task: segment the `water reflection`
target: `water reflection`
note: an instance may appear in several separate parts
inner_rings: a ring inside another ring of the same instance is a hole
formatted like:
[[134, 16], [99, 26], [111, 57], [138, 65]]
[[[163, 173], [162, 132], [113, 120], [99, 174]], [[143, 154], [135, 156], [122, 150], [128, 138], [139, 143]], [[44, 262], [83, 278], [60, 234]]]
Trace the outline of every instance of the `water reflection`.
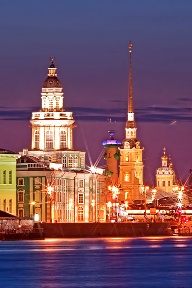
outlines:
[[185, 287], [192, 287], [191, 282], [191, 270], [190, 272], [192, 253], [192, 238], [188, 237], [150, 237], [146, 238], [111, 238], [89, 239], [47, 239], [44, 241], [30, 241], [0, 242], [0, 278], [1, 286], [6, 288], [21, 287], [29, 288], [40, 287], [50, 288], [59, 287], [116, 287], [120, 288], [128, 287], [133, 288], [140, 287], [144, 288], [153, 287], [168, 287], [172, 288]]

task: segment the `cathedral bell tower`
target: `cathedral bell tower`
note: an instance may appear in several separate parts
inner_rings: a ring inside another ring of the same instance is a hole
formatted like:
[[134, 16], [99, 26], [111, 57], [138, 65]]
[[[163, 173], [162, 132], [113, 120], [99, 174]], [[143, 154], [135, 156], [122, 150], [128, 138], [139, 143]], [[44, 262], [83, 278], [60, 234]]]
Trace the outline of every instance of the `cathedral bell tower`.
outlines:
[[164, 148], [163, 151], [163, 155], [161, 158], [162, 162], [162, 166], [157, 169], [156, 172], [156, 185], [158, 190], [162, 190], [163, 191], [172, 193], [174, 188], [176, 185], [176, 180], [175, 173], [172, 167], [172, 163], [170, 158], [167, 157], [166, 152], [166, 148]]
[[47, 77], [44, 82], [42, 89], [41, 97], [42, 101], [42, 107], [40, 111], [32, 113], [32, 118], [30, 122], [32, 126], [32, 142], [31, 149], [34, 150], [46, 151], [63, 150], [72, 150], [73, 148], [72, 130], [74, 122], [72, 112], [65, 112], [63, 105], [63, 101], [64, 95], [62, 86], [60, 81], [57, 76], [57, 69], [54, 64], [55, 59], [52, 57], [50, 58], [51, 64], [48, 69], [48, 73]]
[[132, 204], [134, 200], [139, 200], [143, 198], [141, 194], [143, 183], [143, 165], [142, 158], [143, 148], [141, 148], [140, 143], [136, 137], [136, 133], [137, 129], [134, 117], [133, 96], [132, 58], [132, 43], [130, 43], [129, 48], [130, 63], [129, 66], [129, 78], [128, 101], [128, 108], [127, 119], [125, 129], [125, 138], [122, 146], [120, 149], [120, 169], [119, 182], [121, 189], [121, 194], [123, 194], [121, 197], [124, 195], [124, 199], [130, 204]]

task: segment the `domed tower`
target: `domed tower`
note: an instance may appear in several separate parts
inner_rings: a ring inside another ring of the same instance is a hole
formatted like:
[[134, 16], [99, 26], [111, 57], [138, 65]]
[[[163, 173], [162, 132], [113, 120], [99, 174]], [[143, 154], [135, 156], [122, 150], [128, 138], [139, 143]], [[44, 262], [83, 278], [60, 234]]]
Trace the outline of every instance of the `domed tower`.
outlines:
[[162, 190], [166, 192], [173, 192], [173, 187], [176, 185], [175, 174], [174, 170], [172, 168], [172, 164], [171, 159], [167, 157], [166, 152], [166, 148], [163, 149], [163, 154], [161, 158], [162, 162], [162, 167], [158, 168], [156, 172], [156, 183], [157, 189]]
[[69, 150], [73, 149], [73, 145], [72, 130], [74, 122], [72, 112], [65, 112], [63, 105], [63, 101], [64, 95], [62, 86], [60, 81], [57, 76], [57, 69], [54, 64], [54, 58], [50, 57], [51, 64], [48, 70], [48, 74], [43, 84], [41, 96], [42, 102], [42, 107], [40, 111], [32, 113], [32, 118], [30, 122], [32, 126], [32, 142], [31, 149], [34, 150], [48, 151], [61, 150]]
[[139, 200], [143, 198], [141, 194], [141, 188], [143, 184], [143, 164], [142, 157], [143, 149], [140, 145], [140, 143], [137, 139], [136, 134], [136, 129], [137, 131], [136, 124], [134, 118], [133, 95], [132, 67], [132, 43], [130, 43], [129, 48], [130, 61], [129, 72], [129, 81], [128, 104], [128, 108], [127, 119], [125, 128], [125, 132], [126, 136], [120, 149], [120, 169], [119, 182], [121, 186], [121, 191], [124, 195], [125, 200], [126, 200], [131, 204], [135, 200]]
[[119, 147], [121, 146], [121, 142], [117, 140], [114, 139], [114, 132], [115, 131], [111, 130], [109, 131], [110, 139], [103, 141], [102, 145], [105, 147], [105, 152], [104, 156], [106, 160], [107, 170], [106, 168], [106, 173], [108, 177], [107, 180], [107, 185], [113, 186], [117, 186], [118, 184], [118, 164], [120, 156], [118, 148]]

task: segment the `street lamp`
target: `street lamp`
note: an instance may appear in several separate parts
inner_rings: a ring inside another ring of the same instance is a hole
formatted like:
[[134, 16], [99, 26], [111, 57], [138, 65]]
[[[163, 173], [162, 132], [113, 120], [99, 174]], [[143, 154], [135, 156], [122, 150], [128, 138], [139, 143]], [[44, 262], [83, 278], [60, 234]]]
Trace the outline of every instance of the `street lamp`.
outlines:
[[52, 193], [53, 195], [54, 187], [49, 184], [47, 186], [47, 194], [49, 195], [50, 201], [50, 222], [52, 222], [53, 218], [52, 203], [53, 197]]

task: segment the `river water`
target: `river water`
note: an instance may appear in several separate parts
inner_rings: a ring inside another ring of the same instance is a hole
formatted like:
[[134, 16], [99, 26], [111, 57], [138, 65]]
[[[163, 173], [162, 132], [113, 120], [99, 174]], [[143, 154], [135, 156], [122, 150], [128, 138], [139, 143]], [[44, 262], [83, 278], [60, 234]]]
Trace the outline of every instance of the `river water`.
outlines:
[[150, 237], [148, 238], [118, 238], [84, 239], [48, 239], [40, 241], [0, 241], [0, 287], [12, 288], [16, 287], [33, 288], [87, 287], [116, 287], [121, 288], [152, 287], [179, 288], [192, 287], [192, 237]]

